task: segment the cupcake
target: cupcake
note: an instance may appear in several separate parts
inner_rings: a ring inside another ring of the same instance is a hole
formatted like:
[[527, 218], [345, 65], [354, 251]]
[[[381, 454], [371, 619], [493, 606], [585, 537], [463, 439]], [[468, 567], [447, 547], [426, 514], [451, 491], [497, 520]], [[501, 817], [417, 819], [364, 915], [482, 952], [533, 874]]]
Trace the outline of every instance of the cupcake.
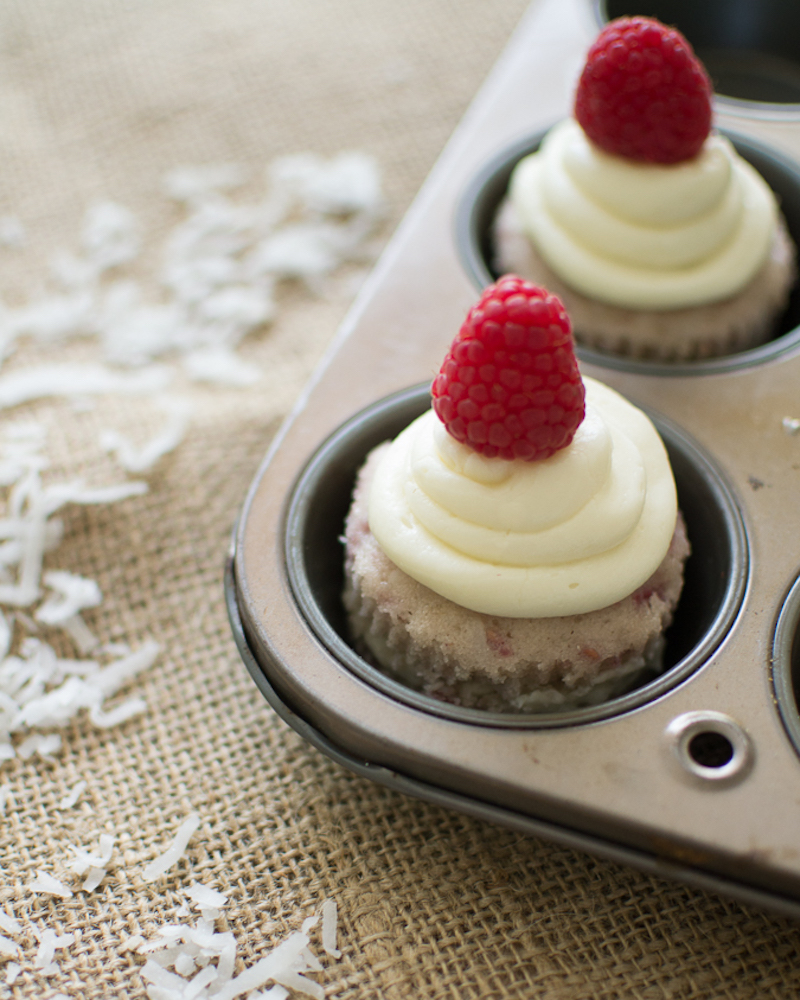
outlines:
[[689, 548], [667, 453], [651, 421], [639, 410], [604, 384], [579, 376], [568, 315], [557, 297], [517, 277], [508, 275], [487, 290], [470, 311], [432, 386], [433, 406], [392, 441], [373, 450], [359, 473], [345, 529], [345, 604], [354, 645], [372, 664], [419, 691], [464, 707], [522, 713], [559, 710], [601, 703], [661, 670], [664, 635], [680, 595]]
[[576, 340], [600, 351], [670, 361], [725, 355], [758, 345], [773, 336], [796, 276], [796, 251], [772, 190], [725, 137], [711, 130], [711, 83], [684, 36], [650, 18], [636, 17], [612, 20], [591, 47], [576, 92], [574, 117], [558, 124], [546, 136], [539, 150], [517, 164], [493, 227], [496, 271], [513, 271], [558, 293], [571, 316]]

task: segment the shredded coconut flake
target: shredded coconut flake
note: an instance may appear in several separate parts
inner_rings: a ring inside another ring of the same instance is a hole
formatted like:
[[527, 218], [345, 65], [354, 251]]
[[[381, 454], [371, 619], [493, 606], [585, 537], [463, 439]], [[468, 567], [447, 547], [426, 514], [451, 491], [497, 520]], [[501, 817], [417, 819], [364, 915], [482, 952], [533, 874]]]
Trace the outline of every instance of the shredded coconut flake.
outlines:
[[13, 917], [8, 914], [4, 910], [0, 909], [0, 929], [6, 933], [11, 934], [21, 934], [23, 929], [21, 924]]
[[183, 361], [183, 368], [189, 376], [196, 381], [232, 386], [245, 387], [255, 384], [261, 377], [262, 373], [256, 366], [244, 361], [227, 348], [204, 348], [185, 354]]
[[57, 734], [41, 735], [43, 734], [33, 734], [21, 742], [17, 748], [17, 755], [23, 759], [31, 758], [35, 753], [45, 758], [50, 758], [61, 749], [62, 741], [61, 737]]
[[73, 785], [68, 794], [59, 801], [59, 809], [67, 809], [71, 808], [77, 803], [87, 786], [86, 780], [80, 780]]
[[326, 214], [339, 215], [361, 212], [376, 216], [382, 209], [382, 199], [379, 170], [376, 161], [371, 156], [358, 152], [341, 153], [329, 161], [307, 154], [283, 157], [273, 163], [270, 170], [273, 181], [294, 189], [308, 208], [313, 211]]
[[227, 896], [207, 886], [194, 882], [185, 892], [186, 897], [187, 896], [200, 907], [222, 908], [227, 901]]
[[142, 698], [130, 698], [106, 712], [99, 705], [92, 705], [89, 710], [89, 717], [92, 723], [98, 728], [109, 728], [117, 726], [136, 716], [144, 713], [147, 709], [147, 704]]
[[61, 623], [61, 627], [72, 639], [81, 654], [85, 655], [97, 649], [99, 645], [99, 641], [85, 623], [83, 619], [78, 613], [67, 618]]
[[35, 619], [49, 625], [61, 624], [74, 616], [83, 609], [94, 607], [102, 603], [102, 594], [96, 582], [86, 578], [64, 571], [49, 571], [43, 575], [44, 582], [54, 593], [40, 605], [35, 614]]
[[63, 898], [70, 898], [73, 894], [71, 890], [62, 882], [42, 870], [37, 869], [37, 877], [26, 886], [32, 892], [49, 894]]
[[120, 951], [136, 951], [146, 940], [141, 936], [143, 935], [135, 934], [123, 941], [120, 947]]
[[101, 435], [100, 445], [106, 451], [114, 453], [119, 463], [129, 472], [140, 473], [150, 470], [162, 457], [175, 449], [181, 442], [186, 432], [190, 408], [187, 401], [178, 399], [161, 401], [167, 415], [167, 422], [162, 431], [140, 449], [136, 449], [128, 439], [118, 431], [108, 430]]
[[9, 408], [41, 398], [106, 394], [150, 394], [164, 389], [169, 381], [169, 371], [155, 366], [132, 373], [121, 373], [99, 365], [75, 365], [63, 364], [28, 368], [0, 377], [0, 408]]
[[153, 640], [147, 640], [139, 650], [124, 656], [102, 670], [93, 678], [93, 682], [102, 692], [104, 697], [109, 697], [126, 685], [130, 679], [151, 666], [160, 652], [160, 644]]
[[9, 957], [14, 956], [19, 952], [19, 946], [14, 942], [8, 938], [0, 935], [0, 955], [9, 956]]
[[143, 875], [144, 882], [153, 882], [176, 864], [182, 857], [192, 835], [200, 825], [200, 817], [194, 812], [180, 825], [173, 841], [168, 848], [145, 868]]
[[[307, 973], [322, 971], [322, 966], [310, 947], [308, 934], [319, 922], [319, 916], [312, 916], [303, 921], [302, 930], [291, 935], [266, 955], [234, 978], [233, 973], [236, 957], [236, 941], [232, 933], [215, 933], [213, 921], [200, 918], [193, 927], [185, 924], [164, 924], [157, 937], [140, 945], [136, 951], [150, 956], [140, 973], [148, 984], [148, 997], [175, 1000], [230, 1000], [246, 994], [248, 1000], [286, 1000], [291, 989], [320, 1000], [324, 994], [321, 985], [308, 978]], [[222, 894], [194, 882], [186, 893], [196, 904], [210, 901], [212, 893], [216, 902]], [[262, 991], [261, 987], [271, 982], [270, 988]]]
[[336, 959], [341, 958], [341, 953], [337, 947], [337, 904], [335, 900], [328, 898], [323, 901], [322, 906], [322, 946], [326, 954]]
[[11, 627], [7, 619], [0, 610], [0, 662], [7, 655], [11, 647], [12, 633]]
[[69, 845], [76, 858], [67, 866], [79, 875], [86, 874], [82, 886], [83, 890], [90, 892], [98, 887], [107, 873], [107, 869], [113, 852], [114, 842], [114, 837], [108, 834], [100, 834], [97, 854], [92, 854], [82, 849]]
[[[63, 527], [52, 515], [66, 503], [107, 503], [142, 494], [148, 488], [144, 482], [123, 483], [107, 487], [88, 489], [79, 482], [55, 483], [44, 487], [40, 475], [49, 463], [41, 453], [42, 440], [41, 429], [36, 425], [13, 425], [6, 429], [0, 442], [0, 480], [11, 488], [7, 504], [7, 516], [0, 519], [0, 603], [25, 607], [37, 601], [40, 595], [40, 580], [45, 553], [60, 543]], [[56, 618], [68, 609], [69, 602], [79, 605], [94, 601], [96, 585], [70, 574], [56, 573], [53, 586], [64, 588], [63, 601], [52, 600], [45, 603], [44, 618]], [[7, 620], [0, 621], [0, 646], [7, 651], [12, 636]], [[17, 619], [29, 628], [32, 622], [17, 611]], [[17, 566], [16, 581], [11, 581], [9, 570]]]
[[138, 254], [141, 242], [137, 222], [132, 213], [123, 206], [112, 202], [99, 202], [90, 206], [85, 216], [81, 238], [82, 247], [90, 262], [94, 264], [98, 273], [123, 264], [135, 258]]
[[[141, 698], [131, 698], [111, 708], [106, 708], [105, 701], [153, 663], [159, 651], [159, 645], [150, 639], [138, 650], [128, 654], [102, 668], [94, 661], [74, 661], [58, 658], [50, 647], [41, 641], [30, 638], [23, 643], [21, 651], [26, 658], [8, 657], [0, 666], [0, 723], [11, 733], [33, 728], [61, 727], [83, 710], [87, 710], [89, 718], [94, 725], [101, 728], [117, 725], [146, 710], [146, 703]], [[46, 734], [32, 733], [16, 747], [16, 753], [24, 759], [36, 753], [45, 756], [58, 752], [62, 738], [56, 733]]]
[[88, 892], [92, 892], [99, 886], [106, 874], [105, 868], [97, 868], [93, 866], [90, 867], [82, 884], [82, 889]]
[[57, 966], [54, 971], [52, 967], [56, 950], [68, 947], [74, 943], [75, 937], [73, 933], [58, 936], [51, 928], [41, 931], [34, 929], [39, 942], [39, 948], [34, 963], [34, 967], [44, 971], [45, 976], [60, 971]]

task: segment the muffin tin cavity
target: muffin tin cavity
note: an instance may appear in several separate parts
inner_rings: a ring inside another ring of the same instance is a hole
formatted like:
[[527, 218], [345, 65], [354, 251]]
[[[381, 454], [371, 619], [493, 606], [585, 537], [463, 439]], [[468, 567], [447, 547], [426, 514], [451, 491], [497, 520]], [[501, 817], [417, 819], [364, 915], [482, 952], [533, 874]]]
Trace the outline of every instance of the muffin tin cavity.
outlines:
[[785, 729], [796, 750], [800, 755], [800, 577], [791, 588], [780, 610], [774, 637], [772, 655], [772, 679], [775, 698]]
[[629, 0], [600, 0], [596, 9], [600, 24], [621, 16], [647, 15], [678, 28], [687, 38], [706, 67], [716, 92], [725, 102], [746, 113], [772, 116], [783, 113], [800, 115], [800, 60], [798, 56], [797, 39], [800, 35], [800, 6], [793, 0], [652, 0], [646, 3], [636, 3]]
[[[512, 145], [485, 165], [471, 181], [458, 203], [455, 220], [455, 237], [462, 264], [478, 289], [482, 289], [501, 276], [493, 270], [492, 228], [494, 219], [507, 190], [512, 170], [523, 157], [537, 151], [546, 134], [547, 129]], [[746, 368], [771, 360], [800, 346], [800, 283], [796, 283], [773, 340], [758, 347], [726, 356], [693, 361], [669, 362], [646, 360], [600, 352], [579, 345], [577, 353], [582, 360], [606, 367], [645, 374], [669, 375], [710, 374]], [[800, 246], [800, 165], [776, 150], [750, 138], [722, 130], [742, 157], [753, 165], [775, 192], [795, 244]]]
[[374, 688], [423, 712], [477, 724], [521, 728], [550, 728], [592, 722], [628, 711], [658, 697], [701, 667], [731, 628], [742, 599], [747, 580], [748, 564], [746, 535], [737, 502], [713, 461], [677, 425], [650, 413], [666, 445], [676, 479], [680, 504], [693, 550], [686, 566], [685, 585], [672, 627], [668, 630], [664, 673], [639, 687], [602, 705], [551, 714], [519, 715], [492, 713], [445, 704], [390, 679], [359, 656], [351, 647], [341, 595], [343, 587], [343, 550], [341, 538], [357, 471], [372, 447], [395, 436], [431, 404], [427, 384], [389, 396], [356, 415], [330, 436], [312, 457], [291, 492], [284, 527], [284, 550], [289, 581], [296, 604], [317, 638], [334, 658]]

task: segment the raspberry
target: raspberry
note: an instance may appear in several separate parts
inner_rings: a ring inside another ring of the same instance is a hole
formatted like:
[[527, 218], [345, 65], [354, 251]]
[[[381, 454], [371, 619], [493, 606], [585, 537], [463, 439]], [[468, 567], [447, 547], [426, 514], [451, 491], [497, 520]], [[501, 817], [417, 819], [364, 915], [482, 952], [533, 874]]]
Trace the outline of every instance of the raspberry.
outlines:
[[570, 322], [558, 297], [514, 275], [506, 275], [486, 290], [470, 310], [432, 385], [433, 408], [451, 435], [485, 456], [533, 461], [547, 458], [570, 443], [585, 414], [585, 392], [575, 357]]
[[576, 91], [575, 116], [589, 138], [606, 152], [638, 161], [668, 164], [690, 159], [700, 151], [711, 125], [711, 82], [688, 42], [680, 33], [651, 18], [637, 16], [619, 18], [609, 23], [591, 47]]

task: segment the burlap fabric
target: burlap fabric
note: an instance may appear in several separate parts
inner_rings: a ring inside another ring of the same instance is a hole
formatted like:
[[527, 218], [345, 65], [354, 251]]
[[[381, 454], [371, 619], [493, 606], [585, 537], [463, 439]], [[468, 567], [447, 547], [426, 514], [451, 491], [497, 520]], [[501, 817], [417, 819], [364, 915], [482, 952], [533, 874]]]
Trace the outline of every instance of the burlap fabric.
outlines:
[[[236, 391], [187, 388], [197, 405], [190, 433], [149, 477], [150, 494], [108, 507], [68, 508], [58, 566], [98, 580], [106, 600], [85, 618], [102, 640], [138, 644], [151, 635], [164, 647], [156, 664], [133, 687], [147, 699], [147, 714], [102, 733], [82, 719], [63, 729], [63, 749], [51, 765], [34, 758], [0, 764], [0, 778], [14, 793], [0, 824], [0, 903], [23, 923], [21, 973], [0, 994], [15, 997], [143, 998], [142, 959], [125, 942], [175, 918], [181, 890], [196, 879], [230, 896], [218, 929], [231, 929], [239, 943], [238, 973], [333, 897], [339, 902], [341, 957], [318, 975], [328, 995], [343, 998], [648, 998], [789, 998], [800, 990], [797, 926], [791, 922], [408, 799], [346, 773], [301, 740], [269, 710], [238, 659], [223, 608], [222, 569], [229, 534], [244, 492], [275, 430], [347, 309], [346, 276], [316, 300], [299, 288], [282, 292], [277, 323], [242, 349], [268, 372], [257, 388]], [[259, 174], [267, 160], [283, 152], [364, 149], [379, 157], [391, 211], [386, 233], [397, 223], [524, 9], [524, 0], [339, 0], [270, 0], [7, 0], [0, 8], [0, 213], [16, 213], [28, 226], [28, 245], [1, 258], [0, 285], [8, 302], [20, 301], [35, 288], [52, 249], [72, 244], [87, 201], [110, 196], [135, 210], [153, 238], [174, 223], [174, 209], [158, 195], [161, 174], [177, 164], [237, 161]], [[48, 427], [54, 479], [79, 474], [91, 483], [114, 478], [96, 440], [103, 425], [123, 426], [143, 440], [157, 427], [160, 416], [148, 400], [106, 398], [90, 411], [51, 401], [21, 407], [13, 417], [34, 417]], [[115, 860], [100, 889], [61, 900], [26, 890], [37, 868], [63, 877], [70, 843], [92, 847], [103, 830], [117, 835]], [[141, 871], [167, 844], [180, 821], [194, 809], [203, 821], [183, 861], [162, 880], [146, 885]], [[35, 971], [35, 927], [75, 933], [74, 945], [55, 954], [61, 971], [47, 979]], [[60, 810], [58, 802], [81, 777], [89, 787], [75, 808]], [[9, 363], [13, 368], [54, 354], [32, 347]], [[77, 345], [57, 357], [88, 358], [92, 345]]]

